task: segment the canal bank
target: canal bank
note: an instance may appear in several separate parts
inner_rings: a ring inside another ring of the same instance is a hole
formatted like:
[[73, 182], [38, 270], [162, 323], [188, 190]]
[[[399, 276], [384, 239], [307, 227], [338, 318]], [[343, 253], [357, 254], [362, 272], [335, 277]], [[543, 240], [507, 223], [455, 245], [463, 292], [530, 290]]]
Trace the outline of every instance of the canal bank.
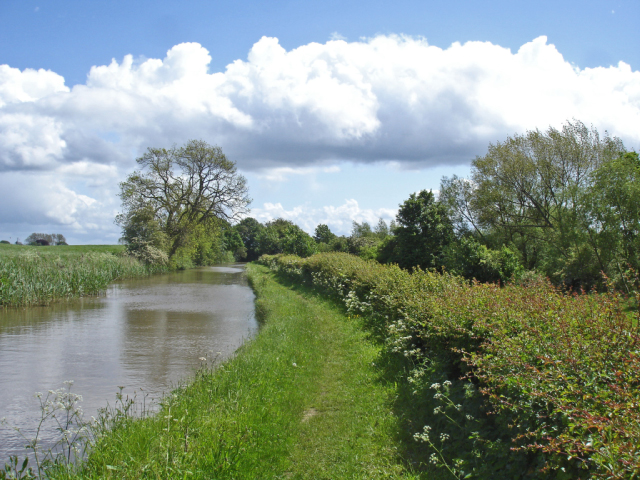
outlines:
[[398, 422], [392, 411], [394, 386], [380, 378], [380, 372], [373, 364], [378, 357], [379, 348], [364, 332], [357, 319], [350, 319], [332, 303], [301, 289], [294, 290], [278, 283], [263, 266], [249, 265], [249, 275], [257, 296], [256, 309], [262, 324], [259, 335], [243, 346], [234, 357], [213, 370], [201, 370], [192, 383], [165, 398], [161, 413], [150, 418], [135, 420], [125, 417], [111, 424], [111, 431], [99, 439], [83, 468], [74, 478], [413, 478], [399, 457]]
[[0, 467], [12, 455], [24, 456], [26, 444], [38, 435], [39, 445], [45, 450], [60, 438], [56, 423], [50, 418], [36, 434], [42, 413], [35, 392], [42, 392], [44, 398], [49, 390], [58, 390], [69, 380], [75, 381], [70, 392], [82, 395], [81, 406], [87, 419], [109, 404], [113, 405], [121, 386], [125, 397], [135, 395], [149, 405], [187, 379], [205, 362], [225, 360], [257, 330], [253, 291], [248, 285], [243, 264], [191, 269], [118, 281], [110, 284], [100, 296], [90, 296], [53, 303], [49, 306], [0, 309], [0, 418], [6, 417], [6, 424], [0, 424]]

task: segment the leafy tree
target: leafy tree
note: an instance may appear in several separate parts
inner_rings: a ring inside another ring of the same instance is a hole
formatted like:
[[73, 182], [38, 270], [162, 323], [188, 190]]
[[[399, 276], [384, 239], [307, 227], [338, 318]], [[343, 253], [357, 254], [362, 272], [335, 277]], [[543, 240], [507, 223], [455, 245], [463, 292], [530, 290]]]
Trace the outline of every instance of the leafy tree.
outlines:
[[229, 252], [233, 254], [235, 260], [240, 261], [246, 259], [247, 255], [247, 250], [238, 231], [234, 228], [229, 227], [224, 230], [223, 236], [224, 246], [224, 250]]
[[280, 218], [267, 223], [264, 228], [259, 234], [257, 238], [258, 250], [260, 254], [276, 254], [280, 253], [293, 254], [302, 257], [306, 257], [316, 252], [317, 248], [316, 243], [311, 236], [310, 236], [299, 227], [288, 220]]
[[61, 234], [33, 233], [24, 240], [29, 245], [67, 245], [65, 237]]
[[320, 224], [316, 227], [313, 238], [317, 243], [330, 244], [332, 240], [336, 239], [336, 235], [332, 233], [328, 226], [325, 224]]
[[[418, 267], [425, 268], [437, 268], [442, 266], [443, 249], [454, 240], [453, 226], [447, 214], [446, 208], [436, 200], [431, 191], [422, 190], [417, 194], [413, 194], [401, 205], [396, 218], [397, 225], [394, 230], [395, 236], [392, 243], [392, 253], [386, 258], [404, 268]], [[389, 244], [384, 248], [389, 249]]]
[[368, 222], [364, 221], [361, 223], [354, 221], [352, 223], [352, 227], [351, 238], [358, 238], [371, 237], [373, 234], [372, 228]]
[[282, 247], [283, 253], [287, 253], [297, 255], [301, 257], [307, 257], [317, 252], [317, 246], [313, 238], [297, 226], [294, 225], [289, 227], [285, 230], [285, 234], [282, 240]]
[[516, 254], [505, 246], [498, 250], [492, 250], [481, 244], [471, 237], [467, 237], [451, 243], [444, 250], [444, 267], [451, 273], [462, 276], [470, 280], [474, 279], [480, 282], [500, 282], [504, 283], [512, 279], [517, 279], [524, 271]]
[[475, 184], [471, 181], [454, 175], [452, 178], [444, 177], [441, 180], [439, 200], [446, 208], [455, 230], [457, 237], [463, 237], [471, 232], [483, 238], [483, 232], [478, 223], [477, 213], [473, 202], [475, 198], [476, 188]]
[[233, 227], [238, 233], [246, 250], [246, 260], [251, 261], [256, 260], [260, 255], [258, 249], [258, 237], [260, 233], [264, 228], [262, 224], [254, 218], [248, 217], [243, 219]]
[[381, 240], [385, 239], [391, 233], [389, 227], [386, 223], [381, 217], [373, 231], [374, 234]]
[[[446, 207], [460, 237], [471, 232], [488, 247], [500, 249], [502, 245], [517, 250], [525, 268], [539, 270], [557, 282], [575, 287], [592, 285], [599, 282], [601, 270], [607, 271], [610, 266], [604, 252], [612, 248], [611, 232], [620, 230], [620, 223], [608, 214], [613, 200], [605, 185], [618, 183], [607, 172], [616, 171], [615, 178], [632, 178], [620, 170], [622, 164], [615, 162], [625, 150], [620, 139], [607, 135], [602, 138], [594, 128], [589, 128], [579, 121], [568, 122], [560, 129], [550, 128], [546, 131], [534, 130], [522, 135], [516, 135], [489, 147], [487, 154], [472, 161], [472, 179], [444, 178], [441, 184], [441, 201]], [[607, 223], [609, 230], [602, 226]]]
[[593, 173], [593, 186], [585, 192], [583, 201], [587, 208], [588, 213], [584, 219], [585, 228], [588, 233], [588, 240], [593, 249], [599, 269], [624, 281], [624, 271], [628, 265], [637, 271], [640, 266], [640, 158], [637, 152], [627, 152], [604, 164]]
[[[228, 160], [219, 147], [208, 145], [205, 141], [192, 140], [183, 146], [169, 149], [149, 148], [145, 154], [136, 160], [140, 168], [119, 185], [123, 212], [117, 216], [116, 222], [123, 227], [125, 239], [140, 238], [130, 236], [134, 233], [142, 233], [157, 245], [162, 244], [159, 232], [163, 234], [169, 259], [173, 257], [181, 247], [193, 252], [190, 242], [199, 236], [210, 235], [224, 224], [219, 221], [233, 221], [246, 213], [249, 202], [246, 179], [238, 173], [234, 162]], [[145, 218], [148, 224], [144, 225]]]

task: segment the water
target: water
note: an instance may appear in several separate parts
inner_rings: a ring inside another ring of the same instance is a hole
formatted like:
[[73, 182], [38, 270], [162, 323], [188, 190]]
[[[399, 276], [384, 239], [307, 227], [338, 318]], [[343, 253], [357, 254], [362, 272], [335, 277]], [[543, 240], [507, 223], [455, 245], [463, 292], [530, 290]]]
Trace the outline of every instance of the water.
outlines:
[[[108, 403], [113, 405], [118, 387], [123, 386], [125, 394], [148, 395], [147, 400], [156, 399], [193, 373], [202, 363], [201, 358], [218, 361], [228, 357], [248, 338], [256, 332], [257, 324], [254, 314], [254, 295], [248, 286], [242, 264], [197, 269], [114, 283], [101, 297], [87, 297], [46, 307], [0, 310], [0, 418], [5, 417], [9, 425], [19, 427], [28, 438], [32, 436], [40, 417], [39, 403], [33, 394], [63, 387], [63, 381], [74, 380], [72, 391], [83, 396], [82, 406], [87, 419]], [[25, 455], [24, 440], [11, 428], [0, 426], [0, 468], [12, 454]], [[50, 428], [42, 439], [49, 443], [54, 437]]]

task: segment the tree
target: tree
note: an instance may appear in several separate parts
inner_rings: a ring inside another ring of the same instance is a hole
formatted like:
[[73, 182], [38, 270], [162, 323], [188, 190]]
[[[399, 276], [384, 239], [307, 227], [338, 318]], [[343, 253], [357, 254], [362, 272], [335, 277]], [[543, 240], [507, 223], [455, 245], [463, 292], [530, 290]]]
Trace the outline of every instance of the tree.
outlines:
[[390, 230], [388, 225], [386, 223], [382, 218], [380, 218], [373, 232], [380, 240], [384, 240], [390, 234]]
[[149, 148], [145, 154], [136, 160], [140, 168], [119, 185], [123, 211], [116, 219], [116, 223], [122, 226], [125, 240], [129, 242], [139, 241], [152, 242], [159, 246], [166, 240], [166, 248], [169, 258], [173, 257], [180, 248], [188, 246], [194, 232], [213, 234], [213, 230], [222, 228], [223, 222], [233, 222], [247, 212], [250, 201], [245, 178], [237, 172], [235, 163], [227, 159], [220, 148], [199, 140], [191, 140], [181, 147], [163, 148]]
[[361, 238], [373, 236], [373, 232], [369, 223], [365, 221], [361, 223], [355, 222], [357, 221], [352, 221], [352, 227], [351, 238]]
[[316, 228], [313, 236], [314, 240], [318, 243], [330, 244], [336, 237], [336, 235], [332, 233], [327, 224], [319, 224]]
[[233, 256], [236, 261], [241, 261], [247, 259], [247, 250], [238, 231], [234, 228], [228, 227], [224, 229], [223, 236], [224, 246], [224, 250], [230, 252]]
[[246, 250], [246, 261], [252, 261], [257, 259], [260, 255], [258, 249], [258, 242], [257, 240], [260, 233], [264, 228], [262, 224], [254, 218], [248, 217], [243, 219], [233, 227], [238, 232]]
[[637, 271], [640, 267], [640, 156], [635, 152], [627, 152], [604, 164], [593, 173], [593, 186], [585, 193], [583, 201], [588, 213], [583, 219], [585, 229], [588, 233], [588, 240], [594, 251], [598, 262], [598, 268], [619, 279], [624, 280], [623, 270], [629, 265]]
[[39, 245], [43, 246], [52, 245], [67, 245], [65, 237], [61, 234], [32, 233], [24, 241], [29, 245]]
[[[475, 238], [491, 248], [500, 249], [503, 245], [518, 252], [525, 268], [538, 270], [556, 281], [573, 287], [593, 285], [601, 280], [600, 271], [609, 269], [606, 251], [610, 249], [611, 231], [619, 231], [621, 218], [616, 220], [610, 215], [613, 204], [612, 189], [607, 190], [606, 185], [623, 185], [617, 181], [625, 176], [624, 184], [633, 185], [628, 180], [633, 169], [622, 172], [622, 164], [615, 163], [625, 151], [621, 140], [606, 134], [602, 138], [595, 129], [575, 120], [564, 123], [561, 129], [550, 128], [544, 132], [536, 129], [489, 146], [487, 154], [472, 161], [472, 179], [444, 178], [441, 184], [441, 201], [446, 206], [460, 237], [472, 232]], [[608, 229], [602, 229], [606, 219]]]
[[442, 266], [443, 249], [454, 239], [453, 226], [447, 214], [446, 208], [436, 200], [431, 191], [422, 190], [417, 194], [413, 194], [400, 206], [396, 219], [397, 225], [394, 230], [395, 236], [391, 244], [384, 248], [392, 247], [391, 260], [403, 268], [409, 268], [418, 266], [422, 268], [438, 268]]
[[316, 252], [317, 247], [315, 242], [312, 237], [305, 232], [299, 227], [288, 220], [280, 218], [269, 222], [265, 226], [265, 227], [259, 234], [257, 239], [259, 254], [277, 254], [281, 253], [297, 255], [301, 257], [306, 257], [311, 255]]

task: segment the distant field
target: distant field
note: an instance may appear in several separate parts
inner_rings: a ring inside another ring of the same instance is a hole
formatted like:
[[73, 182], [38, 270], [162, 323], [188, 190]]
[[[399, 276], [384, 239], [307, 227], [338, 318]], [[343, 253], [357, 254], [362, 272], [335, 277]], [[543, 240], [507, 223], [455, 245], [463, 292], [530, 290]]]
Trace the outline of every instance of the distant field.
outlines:
[[98, 294], [105, 289], [107, 285], [116, 279], [148, 275], [159, 270], [144, 265], [134, 258], [122, 254], [125, 246], [115, 245], [51, 246], [25, 246], [0, 244], [0, 306], [18, 307], [32, 305], [44, 305], [58, 299]]
[[79, 254], [92, 252], [117, 254], [123, 252], [125, 248], [123, 245], [78, 245], [56, 246], [34, 246], [5, 244], [0, 244], [0, 255], [7, 255], [18, 254], [30, 251], [36, 252], [42, 255], [50, 255], [50, 254], [63, 256], [75, 254]]

